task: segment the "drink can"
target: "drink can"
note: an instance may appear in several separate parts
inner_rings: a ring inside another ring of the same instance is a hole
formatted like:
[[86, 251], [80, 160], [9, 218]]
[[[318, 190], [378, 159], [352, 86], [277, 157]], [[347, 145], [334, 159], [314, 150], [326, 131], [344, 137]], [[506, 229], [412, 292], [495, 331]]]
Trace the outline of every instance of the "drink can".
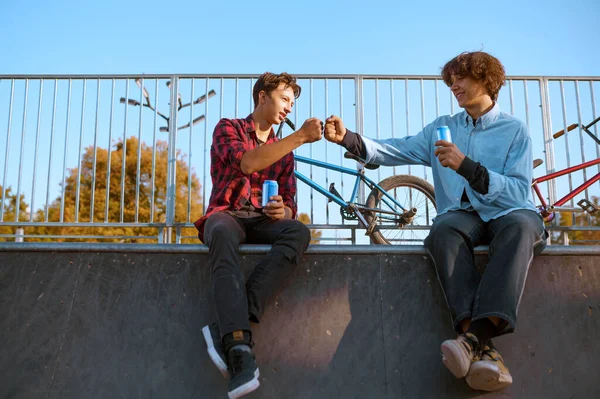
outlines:
[[443, 140], [452, 143], [452, 139], [450, 130], [448, 126], [439, 126], [441, 127], [437, 127], [436, 131], [438, 140]]
[[270, 197], [273, 196], [278, 195], [278, 185], [277, 181], [273, 180], [266, 180], [263, 182], [262, 193], [262, 207], [265, 207], [269, 201]]

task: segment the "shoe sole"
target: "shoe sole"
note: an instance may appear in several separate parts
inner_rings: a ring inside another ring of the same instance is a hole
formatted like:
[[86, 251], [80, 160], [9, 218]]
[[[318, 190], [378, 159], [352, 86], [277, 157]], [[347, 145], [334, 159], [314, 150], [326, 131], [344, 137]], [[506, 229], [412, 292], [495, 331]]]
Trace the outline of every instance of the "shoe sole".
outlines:
[[441, 350], [443, 355], [442, 360], [443, 363], [456, 378], [464, 378], [467, 374], [471, 365], [471, 361], [465, 356], [460, 344], [453, 340], [447, 340], [441, 344]]
[[245, 384], [242, 385], [234, 390], [229, 392], [228, 395], [229, 399], [236, 399], [248, 394], [254, 391], [260, 386], [259, 377], [260, 375], [258, 367], [254, 373], [254, 378]]
[[468, 384], [473, 390], [492, 391], [502, 389], [512, 384], [512, 378], [509, 373], [501, 371], [497, 365], [487, 361], [481, 361], [473, 364], [466, 378]]
[[229, 378], [229, 374], [227, 366], [215, 348], [209, 326], [203, 327], [202, 331], [205, 341], [207, 345], [207, 349], [209, 356], [211, 360], [225, 378]]

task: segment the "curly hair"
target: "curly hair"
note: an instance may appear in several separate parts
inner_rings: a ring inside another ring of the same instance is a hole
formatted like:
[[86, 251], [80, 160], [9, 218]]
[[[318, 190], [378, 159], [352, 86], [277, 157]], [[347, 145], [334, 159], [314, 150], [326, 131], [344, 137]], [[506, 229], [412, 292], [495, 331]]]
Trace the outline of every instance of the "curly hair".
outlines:
[[267, 95], [278, 88], [281, 83], [285, 83], [285, 88], [291, 88], [296, 99], [301, 95], [301, 88], [297, 82], [296, 77], [285, 72], [279, 74], [275, 74], [270, 72], [265, 72], [257, 80], [253, 88], [254, 109], [258, 106], [260, 91], [264, 91]]
[[498, 59], [487, 53], [480, 51], [474, 52], [464, 52], [447, 62], [442, 69], [441, 76], [448, 87], [452, 86], [452, 75], [464, 77], [470, 77], [481, 83], [486, 88], [489, 95], [493, 101], [497, 100], [499, 91], [506, 81], [505, 69]]

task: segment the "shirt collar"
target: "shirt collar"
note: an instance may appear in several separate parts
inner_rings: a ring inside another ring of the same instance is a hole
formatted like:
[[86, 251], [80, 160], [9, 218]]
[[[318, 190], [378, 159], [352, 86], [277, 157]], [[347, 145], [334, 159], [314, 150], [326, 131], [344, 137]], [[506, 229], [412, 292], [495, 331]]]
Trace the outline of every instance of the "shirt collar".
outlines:
[[[492, 109], [485, 114], [479, 117], [476, 124], [481, 125], [483, 130], [485, 129], [498, 118], [500, 110], [498, 103], [494, 102]], [[464, 110], [465, 116], [465, 127], [473, 126], [473, 118]]]
[[[255, 123], [253, 119], [253, 114], [251, 113], [245, 118], [246, 124], [246, 129], [245, 127], [246, 134], [254, 139], [258, 140], [256, 133], [255, 127]], [[270, 132], [270, 133], [265, 143], [272, 139], [274, 135], [274, 130], [272, 126]]]
[[245, 118], [246, 124], [246, 133], [249, 135], [251, 132], [255, 132], [255, 124], [251, 113]]

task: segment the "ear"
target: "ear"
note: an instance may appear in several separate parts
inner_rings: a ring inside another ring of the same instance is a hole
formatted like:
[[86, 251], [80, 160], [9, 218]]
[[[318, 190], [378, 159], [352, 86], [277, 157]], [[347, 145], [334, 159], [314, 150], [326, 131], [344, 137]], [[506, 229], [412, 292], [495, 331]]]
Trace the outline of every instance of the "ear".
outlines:
[[266, 100], [265, 101], [266, 93], [264, 90], [261, 90], [259, 93], [259, 99], [258, 103], [260, 104], [264, 104]]

